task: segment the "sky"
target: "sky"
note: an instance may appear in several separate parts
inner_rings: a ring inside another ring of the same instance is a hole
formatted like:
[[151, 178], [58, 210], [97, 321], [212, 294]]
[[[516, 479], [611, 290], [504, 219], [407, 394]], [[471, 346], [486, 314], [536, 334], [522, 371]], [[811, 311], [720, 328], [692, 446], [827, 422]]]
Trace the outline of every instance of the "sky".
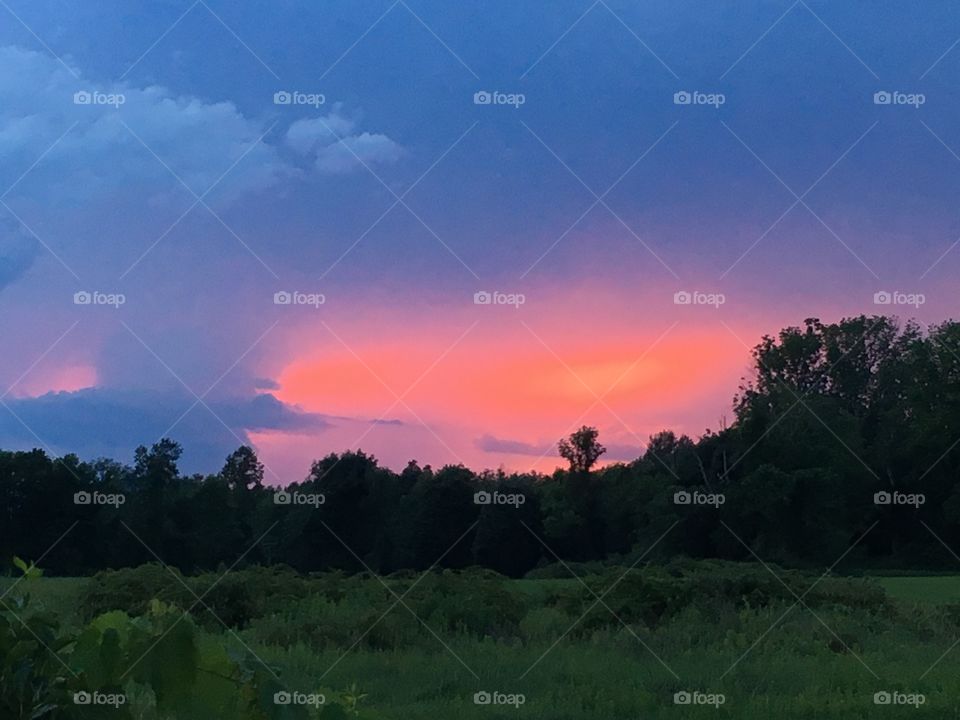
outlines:
[[73, 3], [3, 0], [0, 9], [0, 447], [131, 460], [135, 447], [169, 435], [184, 446], [184, 470], [213, 473], [240, 443], [256, 447], [272, 484], [301, 480], [317, 457], [359, 447], [395, 469], [407, 463], [548, 471], [559, 464], [556, 441], [582, 424], [597, 425], [611, 461], [636, 458], [651, 434], [666, 429], [695, 436], [731, 421], [733, 399], [759, 337], [806, 319], [884, 313], [928, 323], [955, 318], [960, 257], [960, 10], [951, 2], [748, 0], [742, 2], [586, 0], [457, 3], [432, 0], [230, 3], [223, 0]]

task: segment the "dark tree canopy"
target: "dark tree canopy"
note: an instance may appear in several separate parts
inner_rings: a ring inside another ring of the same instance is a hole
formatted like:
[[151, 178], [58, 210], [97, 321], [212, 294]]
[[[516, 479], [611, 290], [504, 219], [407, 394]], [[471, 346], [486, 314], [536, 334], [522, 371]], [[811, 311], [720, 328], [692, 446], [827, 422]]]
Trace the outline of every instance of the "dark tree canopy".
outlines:
[[253, 449], [249, 446], [242, 446], [227, 457], [225, 464], [220, 475], [232, 490], [236, 489], [249, 490], [262, 487], [264, 474], [264, 468]]
[[589, 473], [602, 454], [606, 452], [606, 448], [598, 442], [599, 431], [594, 427], [583, 426], [573, 433], [566, 439], [561, 440], [558, 445], [559, 454], [569, 462], [571, 472], [580, 473]]
[[[584, 426], [559, 443], [559, 453], [570, 465], [551, 474], [479, 472], [458, 465], [435, 469], [412, 461], [398, 474], [360, 450], [321, 455], [301, 482], [290, 483], [282, 497], [264, 482], [263, 467], [251, 446], [237, 448], [216, 475], [184, 476], [178, 467], [182, 447], [169, 438], [136, 450], [132, 466], [104, 459], [86, 463], [73, 455], [50, 459], [44, 451], [0, 452], [0, 560], [41, 558], [50, 573], [74, 575], [157, 560], [187, 572], [240, 564], [284, 562], [302, 571], [388, 572], [482, 565], [517, 577], [544, 563], [626, 558], [683, 554], [695, 557], [751, 559], [745, 544], [762, 559], [789, 565], [826, 567], [840, 558], [856, 567], [949, 568], [956, 562], [943, 547], [960, 547], [960, 326], [950, 321], [925, 330], [884, 317], [855, 317], [827, 324], [813, 318], [761, 340], [753, 352], [754, 369], [735, 397], [733, 423], [696, 439], [667, 430], [654, 434], [638, 459], [596, 467], [604, 451], [596, 428]], [[874, 500], [895, 494], [924, 498], [913, 506]], [[698, 505], [683, 498], [720, 496], [724, 504]], [[88, 500], [121, 497], [117, 506]]]

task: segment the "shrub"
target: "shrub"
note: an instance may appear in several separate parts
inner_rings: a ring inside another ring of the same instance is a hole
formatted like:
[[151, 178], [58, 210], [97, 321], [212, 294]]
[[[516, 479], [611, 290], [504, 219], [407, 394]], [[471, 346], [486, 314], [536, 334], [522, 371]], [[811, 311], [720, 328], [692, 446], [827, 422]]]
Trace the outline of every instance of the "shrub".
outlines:
[[191, 613], [207, 626], [219, 627], [221, 621], [229, 627], [244, 628], [251, 619], [262, 616], [307, 595], [312, 585], [322, 582], [302, 577], [289, 568], [279, 566], [267, 568], [254, 567], [222, 574], [207, 574], [192, 578], [184, 578], [175, 570], [155, 563], [132, 568], [100, 572], [89, 580], [81, 596], [81, 615], [87, 620], [109, 611], [120, 610], [132, 616], [145, 615], [152, 600], [157, 599]]
[[151, 600], [157, 599], [184, 609], [190, 606], [188, 599], [192, 597], [184, 585], [185, 581], [176, 569], [168, 569], [157, 563], [151, 563], [132, 568], [99, 572], [89, 580], [81, 593], [80, 604], [81, 617], [88, 621], [102, 614], [118, 609], [132, 616], [139, 616], [147, 613]]

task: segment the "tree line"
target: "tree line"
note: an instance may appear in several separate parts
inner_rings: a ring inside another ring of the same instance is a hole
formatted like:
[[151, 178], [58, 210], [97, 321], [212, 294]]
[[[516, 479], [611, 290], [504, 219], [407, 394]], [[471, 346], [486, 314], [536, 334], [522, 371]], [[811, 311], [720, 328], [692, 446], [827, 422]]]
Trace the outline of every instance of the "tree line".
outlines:
[[285, 563], [301, 571], [389, 572], [480, 565], [515, 577], [554, 562], [631, 562], [673, 556], [771, 561], [786, 565], [827, 567], [842, 557], [847, 567], [960, 568], [960, 407], [960, 324], [952, 321], [927, 328], [893, 318], [860, 316], [829, 324], [813, 319], [763, 338], [752, 352], [752, 370], [734, 397], [731, 423], [696, 439], [666, 431], [653, 436], [635, 461], [598, 466], [604, 451], [594, 428], [582, 427], [557, 447], [570, 466], [550, 474], [473, 471], [459, 464], [436, 469], [412, 461], [400, 472], [391, 471], [360, 450], [328, 455], [314, 462], [306, 479], [282, 490], [265, 485], [263, 467], [251, 447], [237, 448], [216, 475], [183, 475], [177, 466], [182, 448], [169, 438], [136, 450], [132, 466], [105, 459], [85, 463], [73, 455], [53, 459], [42, 451], [0, 452], [0, 558], [40, 559], [50, 573], [76, 575], [159, 560], [186, 573], [253, 564]]

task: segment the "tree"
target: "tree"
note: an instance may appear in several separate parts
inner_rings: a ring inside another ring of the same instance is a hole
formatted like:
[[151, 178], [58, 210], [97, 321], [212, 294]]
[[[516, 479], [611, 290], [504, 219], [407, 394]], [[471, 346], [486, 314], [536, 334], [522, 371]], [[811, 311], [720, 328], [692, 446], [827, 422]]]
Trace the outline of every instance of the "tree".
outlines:
[[163, 486], [176, 479], [179, 475], [177, 463], [182, 454], [182, 447], [176, 442], [168, 438], [163, 438], [148, 449], [144, 446], [138, 447], [135, 452], [135, 471], [137, 476], [150, 482]]
[[244, 445], [237, 449], [227, 457], [225, 464], [220, 474], [231, 490], [249, 490], [262, 487], [264, 474], [264, 467], [251, 447]]
[[[172, 439], [164, 438], [147, 449], [144, 445], [135, 450], [135, 465], [133, 475], [133, 485], [135, 500], [132, 504], [133, 516], [141, 542], [129, 545], [144, 561], [154, 554], [166, 557], [164, 550], [164, 536], [170, 534], [171, 525], [169, 517], [178, 489], [173, 486], [180, 477], [177, 463], [182, 453], [182, 447]], [[175, 558], [168, 558], [168, 562], [176, 562]]]
[[461, 465], [442, 467], [435, 475], [425, 473], [398, 507], [396, 560], [399, 567], [423, 570], [436, 564], [441, 567], [462, 568], [471, 565], [473, 557], [472, 547], [475, 531], [469, 532], [478, 519], [481, 506], [475, 503], [474, 494], [477, 490], [477, 478], [471, 471]]
[[588, 474], [602, 454], [606, 452], [606, 448], [598, 442], [598, 429], [591, 427], [584, 426], [570, 435], [568, 439], [561, 440], [558, 446], [560, 455], [570, 463], [570, 472]]

